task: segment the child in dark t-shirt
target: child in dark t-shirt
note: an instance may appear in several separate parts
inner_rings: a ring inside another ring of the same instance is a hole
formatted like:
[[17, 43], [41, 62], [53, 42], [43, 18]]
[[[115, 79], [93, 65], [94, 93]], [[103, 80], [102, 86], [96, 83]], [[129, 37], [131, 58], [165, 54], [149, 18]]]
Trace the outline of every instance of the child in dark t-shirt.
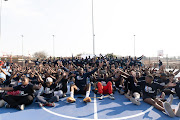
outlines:
[[16, 108], [20, 110], [24, 110], [25, 105], [28, 105], [32, 103], [34, 98], [33, 94], [35, 89], [40, 89], [40, 86], [33, 85], [29, 83], [29, 79], [27, 77], [23, 76], [22, 79], [22, 84], [14, 87], [0, 87], [0, 90], [11, 91], [15, 91], [19, 90], [20, 92], [20, 94], [15, 96], [9, 95], [4, 95], [2, 96], [3, 100], [7, 102], [8, 103], [4, 106], [7, 108]]
[[66, 75], [64, 72], [63, 75], [55, 82], [52, 81], [54, 80], [50, 77], [46, 78], [46, 82], [44, 84], [44, 82], [40, 76], [39, 75], [38, 73], [38, 75], [40, 79], [41, 79], [42, 85], [44, 89], [43, 88], [43, 93], [42, 95], [38, 95], [36, 98], [40, 103], [38, 104], [42, 107], [43, 106], [55, 106], [54, 102], [58, 102], [59, 100], [59, 96], [61, 95], [58, 95], [61, 94], [62, 96], [63, 92], [61, 91], [57, 91], [61, 93], [57, 94], [59, 93], [56, 93], [56, 95], [54, 94], [57, 84], [58, 83], [62, 80], [65, 75], [66, 77]]
[[153, 106], [157, 109], [163, 112], [164, 112], [171, 117], [178, 116], [179, 116], [180, 112], [180, 104], [178, 104], [178, 106], [176, 110], [172, 109], [170, 105], [166, 100], [166, 102], [162, 102], [162, 101], [156, 98], [157, 93], [157, 89], [161, 89], [175, 86], [175, 84], [171, 83], [170, 83], [167, 85], [163, 86], [158, 83], [154, 82], [154, 80], [153, 76], [149, 75], [147, 77], [146, 75], [145, 81], [138, 82], [137, 84], [141, 86], [143, 93], [143, 98], [144, 102], [145, 102]]

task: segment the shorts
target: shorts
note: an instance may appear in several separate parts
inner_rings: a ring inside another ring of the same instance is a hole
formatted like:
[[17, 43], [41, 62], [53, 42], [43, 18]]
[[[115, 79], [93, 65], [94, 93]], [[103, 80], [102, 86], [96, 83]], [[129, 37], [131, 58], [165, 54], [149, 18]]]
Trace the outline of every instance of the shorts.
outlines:
[[78, 90], [76, 90], [75, 89], [74, 94], [81, 94], [85, 95], [86, 93], [85, 87], [81, 88], [78, 88]]

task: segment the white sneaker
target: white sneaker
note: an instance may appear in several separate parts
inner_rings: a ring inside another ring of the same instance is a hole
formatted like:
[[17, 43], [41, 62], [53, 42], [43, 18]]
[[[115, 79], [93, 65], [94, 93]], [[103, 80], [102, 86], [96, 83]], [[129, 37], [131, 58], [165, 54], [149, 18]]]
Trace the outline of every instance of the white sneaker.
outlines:
[[115, 100], [115, 96], [114, 98], [113, 94], [110, 94], [109, 97], [110, 99]]
[[180, 117], [180, 103], [179, 103], [175, 110], [175, 115], [178, 117]]
[[165, 93], [163, 91], [160, 97], [163, 101], [165, 97]]
[[24, 110], [25, 106], [23, 103], [22, 105], [18, 105], [17, 109], [22, 110]]
[[101, 94], [99, 98], [99, 100], [102, 100], [104, 97], [105, 96]]
[[130, 101], [134, 104], [135, 104], [139, 106], [141, 103], [137, 100], [132, 97], [131, 96]]
[[0, 100], [0, 108], [4, 106], [5, 105], [5, 101], [4, 100]]
[[163, 104], [164, 110], [165, 108], [165, 113], [171, 117], [175, 117], [175, 115], [169, 103], [168, 102], [164, 102]]
[[171, 105], [172, 105], [173, 99], [173, 95], [171, 93], [167, 99], [167, 102]]
[[43, 107], [44, 105], [45, 104], [38, 102], [40, 103], [38, 103], [40, 107]]

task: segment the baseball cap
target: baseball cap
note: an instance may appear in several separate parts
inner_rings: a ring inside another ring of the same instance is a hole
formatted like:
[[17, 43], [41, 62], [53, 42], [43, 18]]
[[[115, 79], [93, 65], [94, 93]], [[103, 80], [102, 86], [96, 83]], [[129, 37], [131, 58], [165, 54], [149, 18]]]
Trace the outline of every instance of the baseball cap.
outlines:
[[53, 82], [53, 79], [51, 77], [47, 77], [49, 78], [46, 78], [46, 82]]

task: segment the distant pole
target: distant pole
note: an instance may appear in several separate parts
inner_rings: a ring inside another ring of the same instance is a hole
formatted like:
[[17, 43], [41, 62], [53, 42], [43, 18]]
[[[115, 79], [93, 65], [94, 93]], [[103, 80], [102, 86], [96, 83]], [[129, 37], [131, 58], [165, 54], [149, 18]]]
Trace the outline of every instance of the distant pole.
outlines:
[[178, 62], [179, 66], [178, 64], [179, 68], [177, 69], [180, 69], [180, 57], [178, 55]]
[[22, 58], [23, 68], [24, 66], [24, 60], [23, 47], [23, 40], [24, 36], [22, 35], [21, 34], [22, 40]]
[[169, 66], [168, 61], [168, 54], [166, 55], [167, 63], [167, 70], [169, 67], [168, 64]]
[[134, 58], [135, 56], [135, 34], [134, 36]]
[[55, 35], [51, 35], [53, 36], [53, 57], [55, 57], [55, 52], [54, 39]]
[[94, 10], [93, 5], [93, 0], [92, 1], [92, 28], [93, 40], [93, 54], [95, 57], [95, 40], [94, 27], [94, 12], [93, 8]]

